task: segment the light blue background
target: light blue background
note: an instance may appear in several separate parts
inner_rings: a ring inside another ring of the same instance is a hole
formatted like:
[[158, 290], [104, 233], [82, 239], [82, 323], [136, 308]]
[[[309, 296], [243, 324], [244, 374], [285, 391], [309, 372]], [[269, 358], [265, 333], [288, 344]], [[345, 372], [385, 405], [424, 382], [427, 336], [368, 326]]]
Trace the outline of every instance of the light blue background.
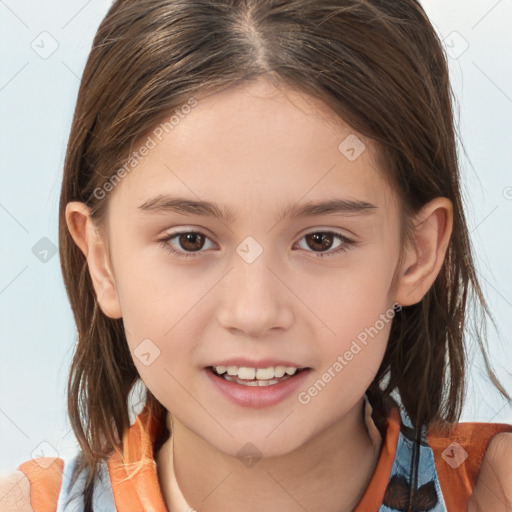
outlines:
[[[46, 236], [53, 245], [57, 245], [57, 218], [61, 176], [67, 139], [81, 74], [95, 31], [112, 2], [104, 0], [56, 1], [0, 0], [0, 231], [0, 472], [10, 471], [33, 456], [48, 455], [66, 456], [77, 449], [66, 416], [66, 380], [75, 340], [75, 327], [65, 293], [57, 255], [47, 254], [48, 261], [42, 262], [31, 250], [38, 242], [48, 249], [52, 245], [39, 241]], [[423, 5], [442, 38], [448, 41], [453, 86], [460, 106], [460, 129], [469, 160], [461, 153], [471, 235], [478, 262], [478, 273], [502, 336], [490, 328], [488, 342], [493, 363], [503, 384], [512, 394], [512, 378], [506, 370], [512, 368], [512, 279], [511, 275], [512, 175], [512, 41], [509, 23], [512, 18], [512, 0], [424, 0]], [[481, 360], [476, 358], [471, 369], [471, 387], [462, 420], [512, 422], [512, 412], [486, 379]], [[49, 56], [45, 55], [56, 43], [59, 47]]]

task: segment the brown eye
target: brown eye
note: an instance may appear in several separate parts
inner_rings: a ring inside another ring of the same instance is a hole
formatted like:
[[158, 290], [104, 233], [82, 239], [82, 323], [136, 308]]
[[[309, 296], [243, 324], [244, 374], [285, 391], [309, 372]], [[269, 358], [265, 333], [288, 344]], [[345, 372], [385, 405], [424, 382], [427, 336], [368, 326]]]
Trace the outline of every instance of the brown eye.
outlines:
[[180, 246], [187, 251], [195, 251], [199, 250], [204, 246], [205, 236], [199, 233], [192, 232], [188, 233], [179, 234], [177, 238]]
[[[330, 231], [323, 231], [319, 232], [312, 232], [305, 235], [301, 240], [305, 240], [305, 247], [300, 247], [301, 243], [298, 243], [299, 247], [306, 250], [306, 252], [313, 252], [317, 258], [321, 258], [327, 256], [335, 255], [339, 253], [345, 252], [351, 247], [356, 245], [356, 242], [338, 233]], [[335, 240], [339, 240], [339, 243], [335, 245]], [[328, 250], [334, 247], [334, 250]]]
[[305, 236], [309, 247], [315, 250], [323, 251], [331, 248], [333, 241], [334, 237], [332, 233], [312, 233]]
[[[173, 233], [158, 241], [170, 253], [178, 257], [195, 257], [196, 253], [205, 252], [200, 250], [205, 246], [205, 241], [209, 240], [207, 236], [199, 232], [184, 232]], [[210, 242], [211, 246], [215, 245]]]

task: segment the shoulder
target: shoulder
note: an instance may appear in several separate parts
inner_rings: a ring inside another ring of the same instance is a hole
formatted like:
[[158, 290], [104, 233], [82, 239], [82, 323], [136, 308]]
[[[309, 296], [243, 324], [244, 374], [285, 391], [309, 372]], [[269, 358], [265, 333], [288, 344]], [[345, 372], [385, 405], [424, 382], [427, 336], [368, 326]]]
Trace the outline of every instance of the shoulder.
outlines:
[[512, 432], [503, 432], [494, 436], [489, 445], [482, 462], [474, 491], [470, 499], [468, 512], [488, 512], [509, 511], [512, 507]]
[[0, 512], [20, 511], [29, 512], [36, 510], [56, 510], [62, 481], [64, 462], [62, 458], [48, 457], [38, 457], [26, 461], [19, 465], [14, 472], [3, 478], [1, 494], [4, 498], [0, 503]]
[[[464, 422], [453, 424], [441, 424], [429, 429], [428, 442], [433, 452], [438, 479], [448, 510], [459, 510], [462, 503], [468, 512], [503, 512], [511, 510], [509, 505], [504, 505], [512, 495], [512, 482], [506, 482], [507, 477], [512, 471], [512, 446], [511, 442], [512, 432], [512, 425], [501, 423], [473, 422]], [[489, 495], [498, 496], [493, 503]], [[490, 481], [493, 487], [488, 487]], [[496, 504], [501, 503], [501, 508]]]
[[0, 475], [0, 512], [33, 512], [30, 497], [30, 482], [24, 473], [16, 469], [14, 472], [6, 475]]

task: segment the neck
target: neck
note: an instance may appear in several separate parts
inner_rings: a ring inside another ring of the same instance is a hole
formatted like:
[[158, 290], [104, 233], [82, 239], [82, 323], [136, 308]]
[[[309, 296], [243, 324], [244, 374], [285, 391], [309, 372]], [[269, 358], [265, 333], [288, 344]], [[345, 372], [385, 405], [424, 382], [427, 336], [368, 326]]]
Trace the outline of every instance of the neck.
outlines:
[[330, 428], [320, 433], [294, 451], [281, 456], [260, 459], [256, 464], [246, 467], [239, 459], [218, 450], [175, 419], [173, 425], [172, 439], [165, 442], [157, 456], [157, 466], [163, 494], [170, 510], [170, 467], [172, 463], [178, 485], [187, 503], [201, 512], [238, 512], [241, 508], [246, 512], [265, 510], [269, 512], [302, 512], [306, 510], [321, 510], [325, 512], [348, 512], [353, 510], [363, 495], [374, 471], [380, 450], [380, 444], [375, 445], [368, 434], [362, 412], [364, 404], [360, 401]]

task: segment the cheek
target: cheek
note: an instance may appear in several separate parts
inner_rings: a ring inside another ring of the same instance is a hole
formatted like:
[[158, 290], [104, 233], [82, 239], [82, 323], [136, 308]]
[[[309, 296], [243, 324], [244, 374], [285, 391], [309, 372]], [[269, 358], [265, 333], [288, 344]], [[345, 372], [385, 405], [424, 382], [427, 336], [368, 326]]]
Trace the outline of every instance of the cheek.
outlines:
[[371, 382], [379, 367], [385, 352], [392, 322], [396, 314], [390, 294], [390, 289], [395, 261], [395, 256], [391, 251], [387, 254], [382, 250], [373, 250], [355, 259], [348, 270], [339, 273], [337, 279], [325, 280], [323, 285], [316, 288], [311, 297], [311, 304], [316, 304], [315, 314], [321, 319], [324, 326], [322, 330], [322, 364], [321, 373], [327, 372], [325, 379], [333, 383], [330, 387], [346, 394], [352, 390], [360, 396]]
[[[325, 274], [324, 278], [316, 280], [306, 279], [303, 284], [300, 293], [307, 298], [306, 303], [311, 306], [311, 310], [323, 323], [326, 331], [330, 331], [334, 339], [347, 341], [356, 337], [366, 328], [373, 326], [384, 314], [393, 316], [391, 291], [393, 271], [396, 263], [392, 253], [388, 257], [376, 248], [364, 255], [362, 251], [352, 258], [348, 266]], [[380, 321], [378, 325], [379, 331], [385, 328]]]
[[197, 346], [203, 326], [198, 322], [193, 322], [193, 333], [186, 321], [187, 316], [182, 303], [164, 298], [161, 303], [147, 301], [139, 303], [135, 302], [129, 307], [124, 320], [127, 340], [134, 363], [141, 378], [157, 399], [168, 408], [179, 410], [183, 404], [187, 404], [191, 394], [195, 396], [197, 391], [193, 377], [199, 368], [199, 363], [196, 359]]
[[[159, 389], [166, 389], [166, 394], [179, 392], [173, 377], [182, 382], [194, 364], [193, 353], [202, 327], [201, 319], [197, 313], [201, 305], [200, 298], [207, 293], [206, 283], [202, 282], [199, 286], [190, 286], [191, 281], [185, 272], [159, 265], [142, 255], [139, 260], [132, 251], [133, 260], [138, 260], [139, 264], [127, 257], [118, 263], [116, 277], [119, 282], [117, 289], [123, 315], [123, 322], [129, 347], [139, 374], [149, 388], [156, 396]], [[182, 361], [189, 361], [186, 366]]]
[[299, 392], [297, 398], [298, 403], [306, 407], [309, 415], [324, 414], [328, 410], [333, 419], [344, 413], [358, 401], [372, 382], [383, 359], [392, 322], [395, 313], [393, 309], [389, 309], [385, 312], [375, 314], [367, 312], [365, 318], [353, 318], [346, 312], [344, 324], [335, 336], [323, 338], [322, 364], [317, 368], [315, 373]]
[[162, 338], [172, 331], [191, 312], [208, 290], [208, 284], [193, 267], [171, 263], [170, 256], [166, 255], [165, 249], [159, 247], [157, 243], [147, 244], [143, 246], [131, 245], [127, 243], [117, 252], [124, 257], [118, 257], [114, 264], [116, 271], [117, 290], [125, 325], [129, 325], [141, 335]]

